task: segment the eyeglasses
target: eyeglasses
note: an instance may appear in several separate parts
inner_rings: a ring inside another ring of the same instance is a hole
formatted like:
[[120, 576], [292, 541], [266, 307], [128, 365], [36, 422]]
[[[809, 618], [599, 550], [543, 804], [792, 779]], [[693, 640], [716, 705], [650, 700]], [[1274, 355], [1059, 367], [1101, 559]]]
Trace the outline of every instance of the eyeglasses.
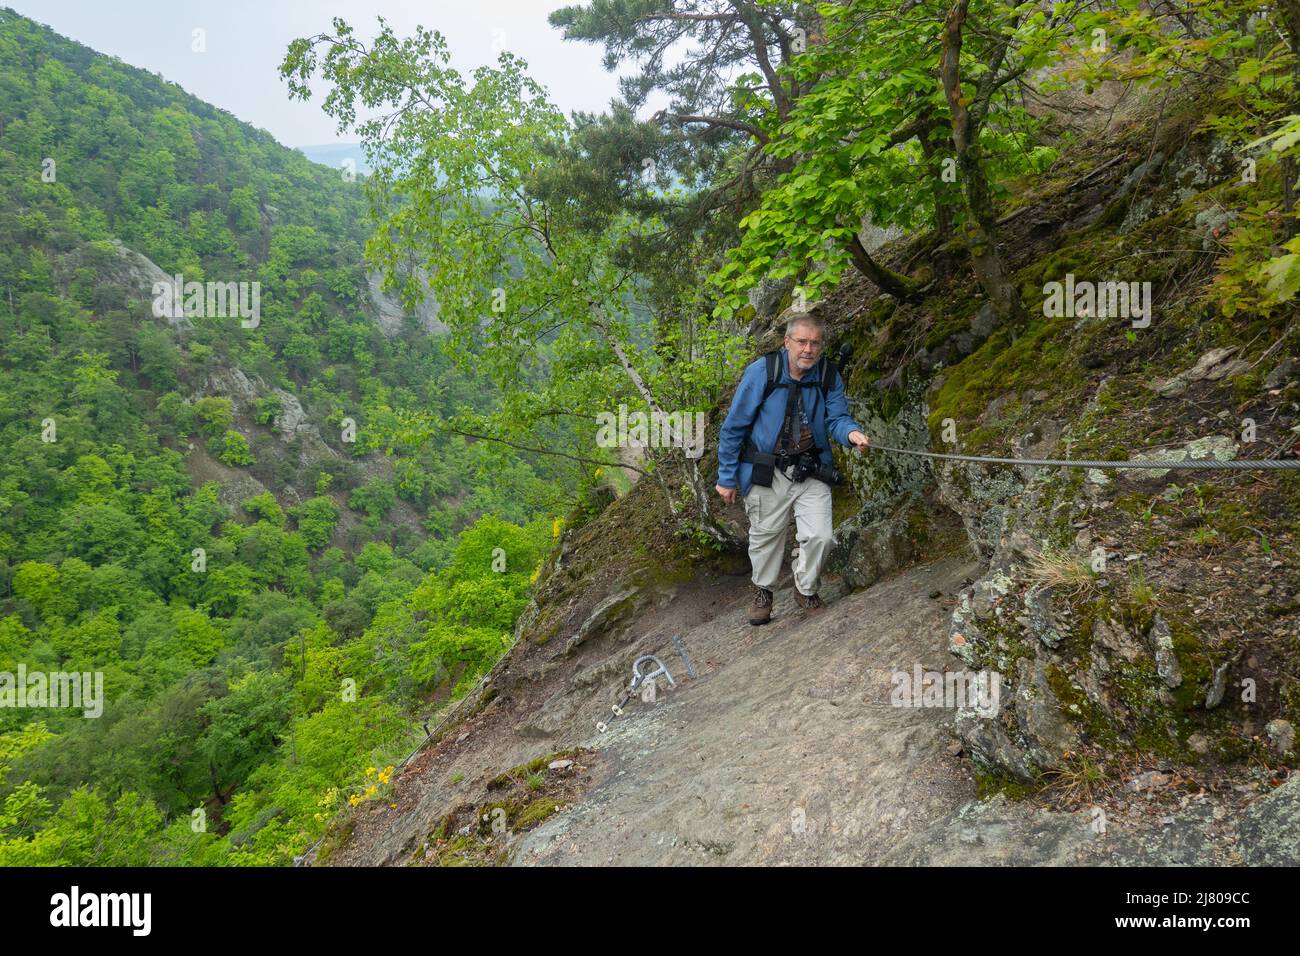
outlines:
[[822, 348], [824, 342], [820, 339], [816, 339], [796, 338], [787, 336], [788, 340], [801, 347], [810, 347], [816, 349]]

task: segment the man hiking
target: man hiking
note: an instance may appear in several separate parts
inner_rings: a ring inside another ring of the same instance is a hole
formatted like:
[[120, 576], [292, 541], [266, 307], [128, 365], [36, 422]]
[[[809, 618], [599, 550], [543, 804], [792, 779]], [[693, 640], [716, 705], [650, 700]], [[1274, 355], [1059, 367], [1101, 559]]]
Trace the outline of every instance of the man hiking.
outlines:
[[828, 435], [845, 446], [867, 447], [868, 438], [850, 416], [840, 371], [821, 355], [825, 344], [825, 327], [822, 319], [806, 314], [796, 316], [787, 325], [783, 349], [759, 358], [745, 369], [719, 436], [717, 493], [729, 504], [742, 494], [750, 526], [749, 551], [755, 596], [749, 619], [754, 626], [770, 621], [774, 587], [779, 575], [791, 509], [795, 514], [799, 555], [793, 566], [796, 600], [803, 609], [821, 608], [818, 590], [820, 573], [831, 538], [831, 483], [837, 482]]

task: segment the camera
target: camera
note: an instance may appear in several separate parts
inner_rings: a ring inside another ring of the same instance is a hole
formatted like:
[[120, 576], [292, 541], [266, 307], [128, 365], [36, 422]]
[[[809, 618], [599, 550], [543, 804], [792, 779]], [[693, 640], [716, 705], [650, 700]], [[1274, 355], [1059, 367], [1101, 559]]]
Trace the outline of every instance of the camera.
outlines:
[[832, 486], [839, 484], [842, 479], [834, 464], [824, 464], [816, 450], [812, 449], [801, 454], [794, 460], [790, 479], [797, 484], [811, 476]]

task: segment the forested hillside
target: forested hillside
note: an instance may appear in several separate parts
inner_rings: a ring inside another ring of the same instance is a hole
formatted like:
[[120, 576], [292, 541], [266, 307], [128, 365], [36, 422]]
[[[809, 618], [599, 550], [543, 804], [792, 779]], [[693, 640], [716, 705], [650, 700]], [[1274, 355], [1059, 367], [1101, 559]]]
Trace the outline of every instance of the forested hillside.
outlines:
[[[87, 49], [8, 11], [0, 12], [0, 455], [0, 670], [103, 671], [104, 708], [99, 720], [65, 709], [0, 711], [0, 863], [285, 863], [312, 840], [327, 816], [408, 750], [441, 699], [461, 694], [500, 654], [573, 478], [564, 468], [522, 460], [500, 445], [443, 435], [412, 449], [382, 436], [403, 409], [451, 417], [464, 406], [490, 410], [493, 390], [483, 375], [457, 367], [439, 348], [428, 313], [406, 313], [361, 264], [367, 228], [360, 181], [318, 165], [162, 79]], [[260, 282], [260, 321], [250, 329], [237, 317], [156, 317], [153, 282], [179, 273], [188, 281]]]

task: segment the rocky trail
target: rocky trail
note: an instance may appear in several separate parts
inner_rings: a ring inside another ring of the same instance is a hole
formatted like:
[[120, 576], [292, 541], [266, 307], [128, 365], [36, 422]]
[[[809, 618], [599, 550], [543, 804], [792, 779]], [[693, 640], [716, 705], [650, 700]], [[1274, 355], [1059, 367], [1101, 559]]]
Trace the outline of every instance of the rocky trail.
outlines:
[[[941, 604], [925, 596], [936, 589], [948, 594], [975, 568], [961, 559], [951, 559], [904, 573], [864, 591], [842, 596], [827, 588], [828, 607], [808, 617], [796, 607], [791, 589], [778, 592], [772, 623], [758, 629], [747, 624], [747, 600], [735, 601], [722, 615], [682, 635], [689, 654], [710, 663], [697, 681], [685, 680], [651, 705], [635, 700], [607, 732], [588, 742], [602, 755], [601, 771], [582, 802], [527, 834], [513, 857], [516, 864], [548, 863], [676, 865], [719, 859], [732, 864], [876, 863], [901, 840], [928, 827], [974, 796], [974, 779], [953, 753], [942, 709], [891, 707], [891, 672], [912, 669], [913, 660], [938, 669], [946, 656], [946, 623]], [[671, 671], [681, 660], [669, 655], [665, 661]]]
[[[514, 765], [561, 752], [571, 754], [571, 765], [541, 771], [565, 798], [538, 826], [494, 832], [486, 824], [457, 831], [493, 862], [517, 865], [906, 865], [1294, 863], [1300, 791], [1293, 781], [1242, 811], [1246, 797], [1203, 794], [1166, 810], [1153, 810], [1154, 792], [1065, 813], [1030, 800], [977, 799], [974, 774], [950, 728], [953, 708], [892, 706], [893, 673], [953, 669], [946, 633], [954, 598], [979, 565], [964, 554], [951, 554], [895, 574], [854, 593], [837, 581], [824, 586], [825, 608], [808, 616], [795, 605], [789, 582], [777, 594], [773, 622], [751, 628], [743, 578], [724, 576], [672, 589], [631, 623], [613, 654], [593, 665], [576, 660], [559, 668], [569, 673], [541, 707], [489, 705], [419, 755], [398, 779], [396, 806], [376, 805], [363, 812], [329, 864], [390, 865], [435, 863], [437, 822], [458, 806], [490, 807], [494, 777]], [[638, 654], [657, 652], [678, 683], [671, 689], [660, 679], [653, 704], [633, 697], [620, 717], [609, 712]], [[698, 675], [692, 680], [670, 640], [679, 633]]]

